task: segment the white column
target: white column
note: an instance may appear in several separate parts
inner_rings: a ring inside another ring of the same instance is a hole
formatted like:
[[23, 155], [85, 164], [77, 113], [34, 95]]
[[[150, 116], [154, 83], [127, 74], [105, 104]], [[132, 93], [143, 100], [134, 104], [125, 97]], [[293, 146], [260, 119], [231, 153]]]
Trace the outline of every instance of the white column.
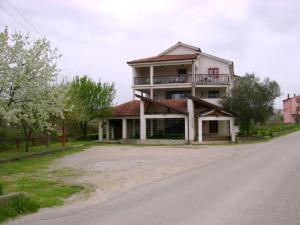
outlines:
[[196, 96], [196, 92], [194, 84], [192, 87], [192, 96]]
[[153, 81], [154, 71], [154, 66], [151, 65], [150, 68], [150, 85], [153, 85]]
[[103, 128], [102, 124], [103, 126], [103, 122], [104, 121], [100, 120], [98, 126], [98, 141], [101, 141], [99, 142], [103, 141]]
[[201, 142], [203, 141], [202, 127], [203, 121], [201, 117], [199, 117], [198, 120], [198, 141]]
[[106, 120], [106, 139], [109, 140], [109, 120]]
[[234, 118], [230, 118], [230, 129], [231, 141], [234, 142], [235, 142], [235, 134], [236, 136], [234, 129]]
[[189, 129], [188, 124], [188, 118], [189, 117], [185, 116], [185, 140], [188, 141], [189, 140], [188, 133], [189, 132], [188, 129]]
[[153, 99], [154, 97], [154, 91], [152, 87], [150, 90], [150, 98]]
[[146, 138], [146, 120], [144, 116], [144, 102], [142, 99], [140, 102], [140, 138], [141, 140], [145, 140]]
[[126, 119], [122, 119], [122, 139], [127, 139], [127, 120]]
[[194, 141], [195, 134], [194, 123], [194, 105], [192, 100], [190, 99], [188, 99], [187, 102], [188, 116], [189, 122], [188, 126], [189, 124], [188, 130], [189, 128], [189, 139], [190, 141]]

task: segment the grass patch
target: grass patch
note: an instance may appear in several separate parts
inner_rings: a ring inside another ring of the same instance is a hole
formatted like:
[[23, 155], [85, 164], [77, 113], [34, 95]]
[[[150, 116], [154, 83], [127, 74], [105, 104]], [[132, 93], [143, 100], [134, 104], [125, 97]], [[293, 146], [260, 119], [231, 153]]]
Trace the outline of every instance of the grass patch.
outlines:
[[[3, 185], [3, 190], [4, 194], [14, 192], [18, 192], [22, 191], [27, 193], [30, 200], [27, 212], [25, 209], [24, 213], [32, 212], [30, 205], [35, 204], [38, 208], [51, 207], [63, 204], [65, 199], [78, 192], [86, 190], [86, 185], [76, 185], [65, 182], [67, 178], [75, 177], [81, 175], [80, 171], [76, 171], [63, 169], [50, 169], [49, 165], [56, 159], [68, 154], [79, 152], [88, 147], [99, 145], [95, 143], [91, 143], [79, 147], [75, 147], [66, 151], [60, 151], [47, 155], [14, 161], [12, 162], [0, 163], [0, 181]], [[0, 209], [0, 221], [4, 221], [8, 218], [14, 217], [22, 213], [14, 213], [10, 210], [11, 206], [7, 210], [7, 211]], [[40, 151], [44, 151], [41, 148]]]
[[[12, 159], [16, 157], [28, 156], [49, 151], [53, 151], [64, 147], [62, 145], [61, 143], [54, 143], [48, 146], [47, 148], [45, 145], [35, 146], [29, 148], [29, 152], [25, 152], [25, 149], [23, 148], [18, 148], [20, 149], [15, 148], [0, 150], [0, 158], [1, 160]], [[75, 141], [73, 142], [67, 142], [65, 146], [65, 147], [69, 147], [79, 145], [85, 145], [91, 143], [90, 141]]]
[[35, 202], [31, 200], [26, 196], [20, 196], [13, 198], [6, 202], [1, 203], [0, 206], [0, 222], [2, 222], [10, 218], [12, 218], [22, 214], [26, 214], [38, 211], [39, 207], [39, 205], [35, 203]]

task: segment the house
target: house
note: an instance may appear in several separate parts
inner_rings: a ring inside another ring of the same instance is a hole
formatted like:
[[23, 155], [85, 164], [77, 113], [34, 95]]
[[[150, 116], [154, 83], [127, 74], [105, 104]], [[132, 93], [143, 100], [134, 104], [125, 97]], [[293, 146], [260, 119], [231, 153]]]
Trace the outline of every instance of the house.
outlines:
[[200, 48], [179, 42], [156, 56], [126, 62], [132, 67], [132, 98], [133, 100], [114, 107], [110, 118], [100, 122], [99, 131], [99, 140], [108, 139], [136, 139], [140, 142], [146, 142], [151, 140], [157, 142], [163, 139], [169, 139], [179, 142], [200, 142], [214, 140], [228, 140], [235, 141], [237, 129], [234, 125], [234, 114], [223, 109], [220, 104], [220, 99], [229, 94], [235, 77], [233, 62], [225, 59], [204, 53]]
[[300, 120], [300, 95], [296, 96], [296, 94], [294, 94], [294, 97], [287, 96], [287, 99], [283, 100], [283, 111], [284, 123], [291, 124], [293, 124]]

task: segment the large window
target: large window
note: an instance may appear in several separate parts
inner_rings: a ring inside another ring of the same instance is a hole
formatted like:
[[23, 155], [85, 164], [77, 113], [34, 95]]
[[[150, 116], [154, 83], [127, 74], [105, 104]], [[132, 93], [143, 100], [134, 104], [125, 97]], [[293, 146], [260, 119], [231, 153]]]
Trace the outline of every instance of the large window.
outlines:
[[214, 91], [216, 90], [212, 91], [208, 91], [208, 98], [219, 98], [219, 91]]
[[186, 94], [190, 94], [190, 92], [188, 91], [167, 91], [166, 94], [166, 99], [182, 99], [186, 98]]
[[184, 139], [185, 135], [185, 119], [183, 118], [168, 118], [164, 119], [146, 119], [146, 137], [149, 139]]

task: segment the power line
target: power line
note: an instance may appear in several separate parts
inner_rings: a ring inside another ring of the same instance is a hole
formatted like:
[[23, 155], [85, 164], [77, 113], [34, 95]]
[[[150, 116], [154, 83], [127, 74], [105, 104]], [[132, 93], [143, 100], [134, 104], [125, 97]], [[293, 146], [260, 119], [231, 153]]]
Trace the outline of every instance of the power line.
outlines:
[[[44, 37], [44, 36], [40, 30], [35, 26], [33, 24], [23, 13], [19, 10], [8, 0], [6, 1], [10, 6], [22, 19], [24, 21], [38, 34]], [[64, 63], [64, 64], [68, 64], [70, 66], [66, 66], [72, 69], [75, 74], [79, 73], [77, 72], [75, 72], [81, 70], [78, 66], [73, 64], [67, 57], [63, 55], [61, 59]], [[15, 21], [25, 30], [29, 33], [31, 33], [13, 14], [9, 11], [3, 7], [0, 6], [1, 9]]]

